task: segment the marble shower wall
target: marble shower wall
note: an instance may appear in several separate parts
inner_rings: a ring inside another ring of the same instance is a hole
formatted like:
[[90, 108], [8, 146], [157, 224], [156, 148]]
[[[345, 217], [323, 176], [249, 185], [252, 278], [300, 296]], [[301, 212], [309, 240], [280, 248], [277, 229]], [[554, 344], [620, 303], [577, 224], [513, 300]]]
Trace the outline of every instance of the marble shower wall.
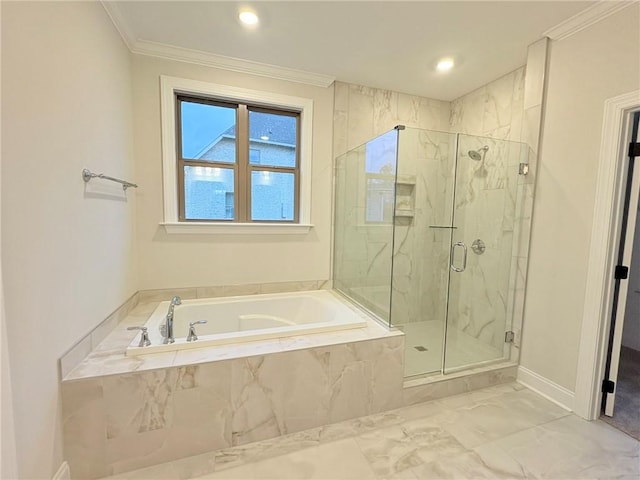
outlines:
[[[398, 233], [404, 238], [403, 254], [399, 249], [392, 251], [394, 231], [391, 224], [369, 224], [363, 221], [365, 214], [365, 148], [363, 144], [399, 125], [427, 130], [448, 131], [450, 108], [449, 102], [436, 100], [362, 86], [335, 82], [334, 132], [334, 157], [338, 158], [336, 165], [335, 199], [336, 203], [334, 259], [334, 287], [348, 291], [357, 299], [383, 317], [388, 317], [392, 255], [396, 254], [396, 270], [401, 273], [394, 281], [405, 292], [412, 288], [410, 306], [413, 317], [419, 308], [419, 286], [408, 272], [418, 272], [421, 267], [404, 254], [416, 242], [415, 223], [409, 218], [400, 219], [398, 223], [404, 230]], [[399, 174], [416, 170], [414, 165], [400, 165]], [[408, 313], [395, 312], [395, 316], [405, 317]], [[403, 243], [403, 239], [397, 238], [397, 242]], [[406, 184], [402, 188], [411, 188]], [[420, 200], [416, 198], [416, 206]]]
[[[504, 331], [510, 327], [515, 331], [517, 348], [521, 329], [538, 140], [539, 136], [547, 39], [529, 46], [527, 67], [522, 67], [452, 102], [446, 102], [336, 82], [334, 120], [334, 155], [338, 156], [398, 124], [425, 130], [418, 139], [408, 129], [400, 133], [400, 159], [398, 169], [400, 176], [415, 177], [413, 217], [396, 218], [393, 274], [394, 298], [392, 317], [394, 324], [443, 318], [447, 289], [450, 231], [428, 227], [451, 224], [450, 216], [453, 182], [451, 154], [455, 149], [442, 132], [460, 133], [490, 138], [471, 143], [474, 149], [491, 144], [484, 171], [478, 171], [478, 163], [464, 165], [470, 175], [466, 186], [477, 194], [465, 210], [479, 229], [473, 232], [474, 238], [462, 239], [469, 245], [477, 238], [487, 238], [492, 246], [482, 257], [470, 254], [466, 277], [453, 285], [452, 294], [456, 296], [452, 319], [460, 333], [477, 338], [499, 357], [509, 355], [517, 361], [517, 350], [504, 343]], [[391, 262], [387, 248], [368, 252], [361, 247], [346, 256], [356, 260], [349, 267], [355, 275], [366, 275], [375, 263]], [[372, 290], [378, 298], [388, 298], [389, 292], [381, 284]], [[529, 162], [529, 173], [526, 177], [516, 174], [520, 162]], [[366, 245], [368, 233], [361, 231], [354, 244]], [[403, 152], [415, 149], [404, 142], [416, 143], [415, 156], [405, 156]], [[345, 262], [339, 247], [335, 246], [336, 261]], [[460, 150], [462, 162], [469, 161], [464, 145]], [[399, 193], [410, 188], [399, 183]], [[348, 182], [337, 189], [349, 190]], [[336, 229], [341, 218], [336, 215]]]
[[66, 381], [62, 382], [62, 394], [65, 456], [76, 478], [97, 478], [227, 447], [245, 444], [311, 428], [400, 407], [402, 403], [404, 336], [395, 337], [191, 365]]
[[455, 135], [447, 133], [420, 129], [407, 128], [400, 131], [397, 198], [411, 198], [411, 206], [404, 216], [396, 215], [394, 235], [392, 302], [392, 324], [397, 325], [422, 321], [443, 320], [445, 310], [450, 238], [451, 229], [442, 227], [451, 225], [452, 200]]
[[462, 133], [472, 135], [489, 137], [504, 140], [521, 141], [524, 110], [523, 108], [525, 85], [525, 67], [522, 67], [451, 102], [451, 110], [449, 131], [453, 133]]
[[[491, 138], [460, 135], [458, 141], [458, 161], [456, 177], [453, 242], [464, 242], [468, 249], [466, 269], [462, 273], [451, 272], [447, 341], [448, 345], [469, 336], [477, 339], [482, 346], [476, 353], [476, 362], [500, 359], [504, 354], [504, 333], [511, 323], [508, 315], [513, 272], [512, 265], [518, 183], [522, 177], [518, 175], [519, 163], [527, 158], [528, 150], [524, 144]], [[484, 242], [484, 252], [475, 253], [471, 246], [477, 241]], [[462, 249], [457, 247], [454, 261], [457, 266], [462, 263]], [[446, 357], [445, 362], [447, 368], [461, 367], [461, 364], [453, 364], [452, 358]], [[480, 152], [481, 160], [472, 159], [469, 151]]]
[[[454, 341], [455, 335], [471, 335], [488, 347], [480, 361], [509, 356], [509, 347], [504, 342], [504, 331], [512, 328], [518, 264], [517, 251], [521, 237], [523, 217], [521, 209], [526, 200], [522, 186], [527, 178], [518, 174], [519, 163], [529, 163], [529, 148], [519, 143], [523, 140], [525, 81], [531, 83], [532, 79], [522, 67], [452, 102], [450, 131], [463, 133], [477, 137], [460, 135], [456, 199], [456, 224], [460, 227], [454, 234], [454, 241], [464, 241], [469, 247], [478, 237], [488, 245], [482, 256], [469, 252], [467, 271], [462, 274], [452, 274], [449, 324], [458, 331], [449, 330], [447, 341]], [[468, 154], [468, 150], [477, 150], [485, 145], [489, 147], [483, 162], [473, 161]]]
[[437, 100], [384, 90], [340, 82], [335, 82], [334, 127], [334, 157], [337, 157], [392, 129], [398, 125], [404, 125], [408, 127], [440, 131], [449, 131], [450, 102]]

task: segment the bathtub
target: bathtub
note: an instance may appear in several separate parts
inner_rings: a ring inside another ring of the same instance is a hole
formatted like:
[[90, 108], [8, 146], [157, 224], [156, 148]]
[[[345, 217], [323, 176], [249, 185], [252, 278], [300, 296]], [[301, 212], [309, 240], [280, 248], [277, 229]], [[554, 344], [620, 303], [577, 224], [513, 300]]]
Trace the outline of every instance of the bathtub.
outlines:
[[[189, 300], [183, 300], [181, 305], [176, 306], [174, 312], [174, 329], [175, 344], [163, 344], [161, 329], [164, 324], [170, 301], [161, 302], [146, 322], [151, 345], [146, 347], [139, 347], [140, 334], [136, 337], [126, 349], [126, 355], [138, 355], [194, 348], [318, 333], [366, 327], [366, 316], [355, 308], [344, 303], [338, 295], [326, 290]], [[186, 342], [190, 322], [207, 320], [206, 324], [196, 325], [197, 341]]]

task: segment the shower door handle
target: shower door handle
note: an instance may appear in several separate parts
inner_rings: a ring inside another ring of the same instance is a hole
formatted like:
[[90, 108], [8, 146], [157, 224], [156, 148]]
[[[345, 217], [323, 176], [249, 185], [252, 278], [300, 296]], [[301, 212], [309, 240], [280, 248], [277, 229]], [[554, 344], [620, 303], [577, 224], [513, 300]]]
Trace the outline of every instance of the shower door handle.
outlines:
[[[450, 268], [454, 271], [459, 273], [465, 271], [467, 263], [467, 247], [464, 242], [457, 242], [452, 246], [451, 253], [451, 261]], [[455, 267], [454, 264], [454, 256], [455, 248], [459, 246], [463, 248], [463, 259], [461, 268]]]

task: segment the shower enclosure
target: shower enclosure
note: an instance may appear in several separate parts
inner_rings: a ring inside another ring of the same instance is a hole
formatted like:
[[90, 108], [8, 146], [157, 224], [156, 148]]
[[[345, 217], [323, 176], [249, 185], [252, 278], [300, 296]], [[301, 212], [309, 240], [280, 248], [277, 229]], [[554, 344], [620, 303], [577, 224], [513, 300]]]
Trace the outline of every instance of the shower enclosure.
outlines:
[[497, 139], [408, 128], [400, 126], [336, 158], [334, 253], [333, 284], [336, 289], [368, 310], [389, 326], [405, 332], [405, 374], [409, 376], [440, 372], [447, 373], [508, 359], [510, 354], [509, 340], [514, 309], [515, 251], [521, 226], [518, 216], [522, 185], [527, 170], [529, 150], [525, 144]]

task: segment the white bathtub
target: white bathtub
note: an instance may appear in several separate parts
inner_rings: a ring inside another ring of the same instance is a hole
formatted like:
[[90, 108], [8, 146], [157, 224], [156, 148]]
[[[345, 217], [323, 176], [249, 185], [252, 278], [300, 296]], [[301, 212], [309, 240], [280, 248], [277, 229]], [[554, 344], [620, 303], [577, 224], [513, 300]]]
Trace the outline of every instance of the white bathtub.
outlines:
[[[337, 294], [325, 290], [190, 300], [183, 300], [181, 305], [176, 306], [174, 312], [174, 330], [175, 344], [162, 344], [163, 337], [160, 329], [164, 324], [170, 301], [161, 302], [145, 324], [148, 329], [151, 345], [147, 347], [137, 347], [141, 336], [137, 335], [126, 350], [126, 355], [137, 355], [251, 341], [366, 327], [366, 319], [362, 313], [344, 303]], [[198, 341], [186, 342], [190, 321], [207, 320], [206, 324], [196, 325]]]

